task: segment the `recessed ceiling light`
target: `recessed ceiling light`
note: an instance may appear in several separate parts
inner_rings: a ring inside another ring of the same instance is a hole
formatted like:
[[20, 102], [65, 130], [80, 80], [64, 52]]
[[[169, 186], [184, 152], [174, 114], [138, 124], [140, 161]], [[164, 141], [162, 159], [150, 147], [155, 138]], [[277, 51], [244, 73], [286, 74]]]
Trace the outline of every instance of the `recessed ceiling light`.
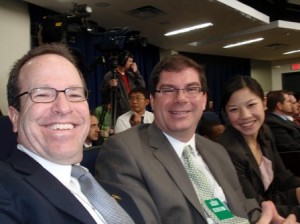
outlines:
[[299, 50], [295, 50], [283, 53], [284, 54], [288, 54], [299, 53], [300, 52], [300, 48]]
[[204, 28], [211, 26], [213, 26], [213, 24], [209, 22], [210, 23], [206, 23], [193, 26], [184, 28], [177, 30], [169, 32], [164, 34], [164, 36], [169, 36], [176, 35], [182, 33], [188, 32], [199, 29]]
[[239, 42], [234, 44], [230, 44], [223, 47], [224, 48], [230, 48], [234, 47], [248, 44], [260, 41], [261, 41], [265, 38], [255, 38], [257, 39], [253, 39], [245, 41]]

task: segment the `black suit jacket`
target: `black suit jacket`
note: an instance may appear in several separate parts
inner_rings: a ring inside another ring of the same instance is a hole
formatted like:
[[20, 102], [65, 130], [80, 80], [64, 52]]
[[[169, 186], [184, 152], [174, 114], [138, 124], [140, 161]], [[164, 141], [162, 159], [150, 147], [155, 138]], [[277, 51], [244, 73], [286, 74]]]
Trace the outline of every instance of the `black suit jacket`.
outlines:
[[[61, 224], [66, 223], [79, 224], [94, 224], [96, 223], [92, 217], [72, 193], [51, 174], [38, 163], [27, 155], [16, 148], [6, 162], [0, 162], [0, 223], [6, 224], [19, 223], [35, 224], [39, 223], [48, 224]], [[134, 204], [126, 205], [127, 196], [119, 195], [122, 191], [112, 187], [105, 185], [106, 190], [115, 194], [119, 199], [120, 204], [131, 207], [130, 209], [136, 208]], [[138, 218], [133, 217], [134, 220], [143, 220], [138, 211], [134, 211], [129, 215], [139, 215]]]
[[273, 200], [278, 210], [281, 215], [286, 216], [291, 213], [296, 213], [298, 220], [300, 217], [300, 208], [296, 196], [295, 189], [300, 186], [300, 178], [296, 176], [288, 170], [285, 167], [277, 151], [273, 137], [269, 128], [265, 124], [260, 131], [258, 137], [261, 146], [262, 154], [272, 162], [272, 164], [274, 175], [274, 179], [267, 192], [264, 188], [260, 171], [257, 163], [247, 143], [241, 134], [231, 126], [227, 127], [225, 131], [217, 140], [220, 143], [226, 148], [234, 164], [241, 184], [243, 188], [244, 193], [247, 198], [256, 198], [260, 203], [266, 200]]
[[300, 126], [292, 122], [288, 122], [286, 121], [282, 118], [275, 114], [271, 113], [267, 113], [266, 115], [265, 122], [270, 128], [274, 136], [277, 148], [279, 152], [289, 151], [300, 150]]

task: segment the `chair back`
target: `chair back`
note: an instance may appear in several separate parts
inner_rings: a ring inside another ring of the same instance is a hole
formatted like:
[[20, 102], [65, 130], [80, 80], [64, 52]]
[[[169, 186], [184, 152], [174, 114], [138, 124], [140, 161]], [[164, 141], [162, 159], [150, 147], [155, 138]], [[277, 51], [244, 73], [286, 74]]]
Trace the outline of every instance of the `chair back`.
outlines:
[[12, 128], [12, 124], [8, 116], [1, 116], [0, 119], [0, 144], [1, 148], [0, 153], [0, 161], [5, 160], [10, 154], [17, 144], [17, 137], [16, 133], [13, 132]]
[[92, 175], [95, 175], [95, 166], [97, 157], [99, 152], [101, 148], [101, 146], [91, 146], [93, 147], [84, 148], [83, 154], [83, 158], [80, 164], [88, 169]]
[[281, 158], [287, 169], [288, 169], [295, 174], [295, 175], [300, 177], [300, 170], [299, 166], [300, 156], [300, 151], [287, 151], [285, 152], [279, 152], [279, 154]]

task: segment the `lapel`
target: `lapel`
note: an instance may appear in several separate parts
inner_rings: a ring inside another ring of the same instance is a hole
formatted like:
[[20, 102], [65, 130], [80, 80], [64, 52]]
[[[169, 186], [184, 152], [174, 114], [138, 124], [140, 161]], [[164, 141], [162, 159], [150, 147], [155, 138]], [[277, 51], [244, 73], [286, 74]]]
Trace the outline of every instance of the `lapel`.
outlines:
[[76, 198], [71, 192], [52, 175], [38, 163], [24, 153], [16, 149], [8, 160], [8, 162], [12, 164], [15, 170], [24, 176], [24, 180], [29, 184], [37, 191], [41, 193], [53, 206], [67, 214], [76, 218], [84, 223], [96, 224], [94, 220], [91, 216]]
[[[250, 176], [249, 178], [253, 180], [255, 178], [256, 182], [257, 180], [263, 189], [264, 187], [262, 180], [261, 173], [258, 165], [248, 145], [242, 135], [236, 130], [231, 126], [230, 125], [229, 132], [233, 135], [229, 134], [229, 136], [231, 144], [227, 147], [231, 147], [233, 149], [230, 151], [234, 151], [242, 157], [242, 160], [247, 161], [247, 166], [253, 171], [255, 176]], [[263, 155], [267, 155], [265, 153], [264, 147], [261, 148]], [[268, 145], [267, 147], [269, 147], [270, 142], [268, 141], [264, 141], [266, 142], [264, 143]], [[258, 138], [261, 138], [262, 134], [260, 130]]]
[[223, 188], [223, 183], [225, 183], [227, 182], [227, 178], [225, 174], [224, 176], [224, 170], [222, 170], [220, 166], [215, 164], [218, 164], [218, 160], [216, 159], [216, 155], [213, 155], [213, 152], [209, 144], [205, 144], [204, 146], [203, 142], [200, 139], [201, 137], [197, 135], [196, 136], [195, 140], [196, 142], [196, 148], [199, 153], [202, 157], [205, 163], [214, 177], [215, 179], [222, 188]]
[[[212, 174], [217, 182], [221, 187], [226, 198], [229, 209], [235, 214], [239, 214], [243, 217], [246, 217], [245, 208], [240, 206], [233, 206], [241, 202], [241, 198], [239, 198], [239, 192], [236, 192], [237, 188], [236, 182], [230, 182], [235, 180], [227, 175], [232, 175], [232, 173], [228, 172], [226, 167], [220, 165], [220, 161], [224, 159], [222, 156], [224, 153], [219, 154], [217, 150], [225, 150], [219, 146], [209, 140], [203, 139], [204, 137], [196, 135], [196, 147], [206, 164]], [[231, 166], [228, 162], [224, 166], [228, 165]], [[236, 169], [232, 165], [232, 169]], [[231, 167], [228, 168], [231, 170]], [[230, 157], [229, 159], [228, 161], [230, 161]]]
[[170, 176], [173, 180], [179, 189], [180, 189], [187, 199], [201, 215], [202, 217], [206, 217], [204, 211], [201, 206], [198, 200], [196, 193], [192, 184], [188, 176], [182, 163], [177, 155], [175, 151], [165, 136], [159, 128], [153, 123], [149, 126], [148, 131], [149, 141], [150, 147], [154, 148], [153, 155], [156, 159], [160, 161], [161, 163], [166, 169]]

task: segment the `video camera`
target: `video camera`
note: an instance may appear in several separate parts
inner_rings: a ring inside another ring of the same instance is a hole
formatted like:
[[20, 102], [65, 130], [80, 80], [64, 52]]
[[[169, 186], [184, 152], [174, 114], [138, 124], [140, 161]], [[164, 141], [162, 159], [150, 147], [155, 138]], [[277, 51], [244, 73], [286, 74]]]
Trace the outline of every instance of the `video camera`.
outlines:
[[74, 4], [73, 9], [63, 14], [57, 15], [52, 15], [44, 16], [42, 20], [41, 26], [41, 30], [42, 40], [44, 43], [55, 42], [61, 41], [64, 37], [66, 33], [74, 34], [76, 33], [87, 32], [94, 33], [92, 32], [98, 33], [98, 26], [96, 22], [87, 19], [87, 17], [90, 17], [93, 9], [85, 4], [81, 5]]

